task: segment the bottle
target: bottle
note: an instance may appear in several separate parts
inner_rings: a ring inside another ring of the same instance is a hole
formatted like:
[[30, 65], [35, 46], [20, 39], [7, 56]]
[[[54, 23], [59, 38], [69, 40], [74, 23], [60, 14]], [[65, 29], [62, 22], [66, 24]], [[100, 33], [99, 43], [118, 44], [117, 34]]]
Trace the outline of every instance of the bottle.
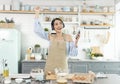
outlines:
[[3, 72], [3, 76], [6, 77], [10, 76], [9, 75], [9, 71], [8, 64], [6, 62], [5, 64]]

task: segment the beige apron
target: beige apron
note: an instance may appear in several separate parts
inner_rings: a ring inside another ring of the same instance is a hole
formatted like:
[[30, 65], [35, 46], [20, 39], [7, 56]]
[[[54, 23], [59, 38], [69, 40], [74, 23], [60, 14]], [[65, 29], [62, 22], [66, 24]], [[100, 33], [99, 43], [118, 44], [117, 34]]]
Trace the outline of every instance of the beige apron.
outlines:
[[68, 66], [66, 52], [66, 41], [65, 40], [63, 41], [58, 41], [54, 40], [50, 42], [52, 43], [51, 44], [49, 48], [49, 52], [46, 62], [45, 70], [45, 74], [49, 71], [53, 72], [54, 73], [55, 68], [58, 68], [64, 70], [68, 70]]

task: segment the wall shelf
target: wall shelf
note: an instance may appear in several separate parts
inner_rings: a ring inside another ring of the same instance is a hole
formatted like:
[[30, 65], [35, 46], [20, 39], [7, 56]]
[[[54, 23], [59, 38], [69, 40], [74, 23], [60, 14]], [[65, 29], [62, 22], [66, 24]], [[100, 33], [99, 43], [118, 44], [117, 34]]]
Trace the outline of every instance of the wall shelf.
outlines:
[[110, 29], [110, 27], [84, 27], [84, 29]]
[[113, 25], [107, 24], [109, 25], [83, 25], [82, 23], [81, 27], [83, 27], [85, 29], [111, 29], [109, 28]]
[[112, 12], [82, 12], [79, 14], [84, 15], [112, 15], [116, 13]]
[[[79, 12], [74, 12], [68, 11], [70, 12], [62, 11], [42, 11], [39, 13], [44, 14], [59, 14], [72, 15], [77, 15], [78, 13]], [[24, 11], [12, 10], [13, 11], [9, 10], [7, 10], [3, 11], [5, 10], [0, 10], [0, 13], [10, 13], [15, 14], [13, 13], [17, 14], [15, 13], [22, 14], [34, 14], [36, 12], [32, 11]]]
[[86, 25], [82, 24], [79, 26], [83, 27], [81, 26], [86, 27], [92, 27], [90, 26], [95, 27], [108, 27], [113, 26], [111, 24], [101, 25], [96, 25], [84, 24]]
[[[66, 24], [78, 24], [78, 22], [63, 22]], [[51, 22], [41, 22], [44, 24], [51, 24]]]

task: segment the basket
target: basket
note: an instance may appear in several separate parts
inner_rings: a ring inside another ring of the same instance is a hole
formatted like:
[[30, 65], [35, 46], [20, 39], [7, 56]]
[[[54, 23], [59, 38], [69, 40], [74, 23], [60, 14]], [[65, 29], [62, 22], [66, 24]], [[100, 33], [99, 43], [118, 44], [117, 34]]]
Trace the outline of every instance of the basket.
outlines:
[[13, 23], [0, 23], [0, 28], [14, 28], [15, 26], [15, 24]]

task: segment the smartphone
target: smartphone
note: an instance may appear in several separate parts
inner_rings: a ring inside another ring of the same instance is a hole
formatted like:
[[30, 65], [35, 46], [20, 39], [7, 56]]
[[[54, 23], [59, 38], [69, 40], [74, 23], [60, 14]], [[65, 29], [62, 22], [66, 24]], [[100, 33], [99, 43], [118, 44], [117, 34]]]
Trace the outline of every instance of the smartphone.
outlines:
[[80, 32], [79, 30], [76, 36], [76, 40], [80, 34]]
[[51, 31], [51, 35], [55, 35], [57, 33], [54, 31], [55, 30]]

